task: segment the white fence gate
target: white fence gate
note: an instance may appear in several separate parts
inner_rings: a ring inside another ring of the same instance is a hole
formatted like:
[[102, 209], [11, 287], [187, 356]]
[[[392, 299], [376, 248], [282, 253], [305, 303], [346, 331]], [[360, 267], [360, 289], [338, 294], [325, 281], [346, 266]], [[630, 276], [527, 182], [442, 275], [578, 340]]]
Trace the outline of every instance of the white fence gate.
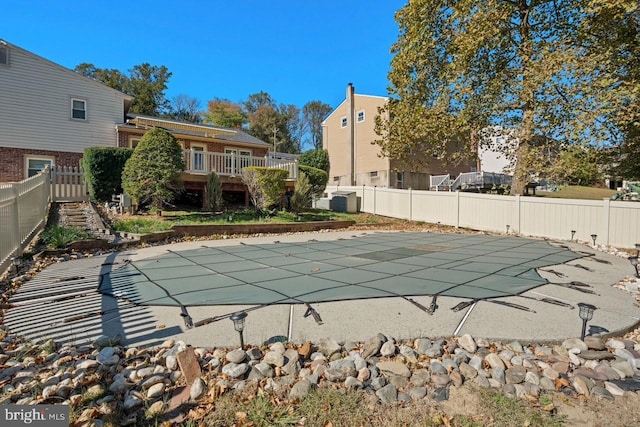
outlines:
[[52, 201], [56, 202], [69, 201], [80, 201], [89, 200], [88, 189], [85, 183], [83, 171], [80, 167], [57, 167], [55, 166], [51, 168], [51, 188]]

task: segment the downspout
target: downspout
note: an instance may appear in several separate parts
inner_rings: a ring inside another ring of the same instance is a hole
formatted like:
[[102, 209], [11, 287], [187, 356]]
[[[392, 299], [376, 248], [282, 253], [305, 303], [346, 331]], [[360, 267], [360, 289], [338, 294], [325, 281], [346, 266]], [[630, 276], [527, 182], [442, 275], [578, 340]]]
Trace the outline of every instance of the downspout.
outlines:
[[347, 100], [347, 109], [348, 113], [347, 120], [348, 134], [350, 150], [350, 186], [356, 186], [356, 170], [355, 147], [355, 125], [354, 120], [355, 114], [354, 87], [352, 83], [348, 83], [346, 96]]

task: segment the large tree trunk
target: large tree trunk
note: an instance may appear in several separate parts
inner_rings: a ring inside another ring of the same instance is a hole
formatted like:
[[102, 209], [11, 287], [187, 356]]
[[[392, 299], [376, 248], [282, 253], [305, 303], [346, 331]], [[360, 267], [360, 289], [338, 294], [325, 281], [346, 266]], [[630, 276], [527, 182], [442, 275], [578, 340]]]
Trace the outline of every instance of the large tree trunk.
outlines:
[[529, 15], [529, 6], [526, 0], [519, 0], [520, 16], [520, 27], [522, 62], [521, 68], [522, 82], [522, 87], [520, 98], [522, 109], [522, 121], [516, 155], [516, 160], [513, 180], [510, 195], [522, 195], [529, 178], [531, 167], [530, 148], [533, 137], [534, 127], [534, 91], [530, 80], [528, 74], [533, 56], [533, 51], [530, 31], [530, 25], [528, 21]]

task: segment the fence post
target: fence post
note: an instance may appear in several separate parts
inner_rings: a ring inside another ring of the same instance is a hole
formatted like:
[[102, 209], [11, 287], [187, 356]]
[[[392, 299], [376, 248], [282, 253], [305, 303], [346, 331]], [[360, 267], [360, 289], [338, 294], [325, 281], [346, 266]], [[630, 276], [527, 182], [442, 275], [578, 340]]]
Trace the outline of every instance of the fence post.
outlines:
[[515, 216], [516, 222], [515, 227], [515, 232], [520, 235], [521, 229], [520, 230], [521, 225], [521, 195], [515, 195]]
[[456, 196], [456, 213], [455, 228], [459, 228], [460, 220], [460, 190], [455, 190]]
[[375, 216], [376, 212], [376, 186], [374, 186], [373, 189], [373, 213]]
[[48, 208], [51, 196], [51, 169], [46, 165], [45, 170], [43, 177], [43, 206], [44, 206], [43, 210], [43, 214], [46, 218], [48, 215]]
[[409, 188], [409, 221], [412, 221], [412, 211], [413, 201], [412, 188]]
[[604, 213], [603, 211], [604, 225], [603, 229], [604, 233], [604, 237], [603, 235], [605, 245], [609, 245], [610, 218], [611, 200], [608, 198], [603, 198], [603, 205]]
[[20, 242], [21, 238], [19, 216], [20, 218], [19, 205], [19, 190], [18, 188], [19, 184], [11, 184], [11, 188], [14, 208], [13, 207], [11, 218], [11, 227], [12, 231], [11, 236], [11, 246], [13, 249], [12, 256], [15, 256], [19, 254], [20, 246]]

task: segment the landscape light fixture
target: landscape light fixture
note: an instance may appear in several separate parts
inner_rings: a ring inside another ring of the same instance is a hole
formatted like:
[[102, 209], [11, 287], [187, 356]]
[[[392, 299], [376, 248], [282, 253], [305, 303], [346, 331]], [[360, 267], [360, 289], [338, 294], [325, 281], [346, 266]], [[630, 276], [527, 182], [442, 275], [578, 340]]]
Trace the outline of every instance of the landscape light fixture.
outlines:
[[637, 256], [640, 256], [640, 243], [635, 243], [635, 247], [637, 252]]
[[574, 235], [575, 237], [576, 230], [571, 230], [571, 241], [575, 240], [574, 239]]
[[509, 234], [510, 226], [508, 223], [506, 226], [506, 233]]
[[21, 265], [22, 261], [23, 260], [19, 257], [13, 257], [11, 261], [12, 265], [17, 268], [18, 267]]
[[235, 330], [239, 333], [240, 341], [240, 347], [244, 349], [244, 343], [243, 332], [244, 328], [245, 320], [248, 314], [243, 311], [239, 312], [236, 312], [231, 315], [230, 318], [233, 322]]
[[631, 263], [635, 270], [635, 274], [637, 278], [640, 278], [640, 270], [638, 264], [638, 256], [633, 256], [629, 257], [630, 264]]
[[587, 322], [593, 318], [593, 313], [596, 308], [595, 306], [590, 304], [584, 303], [578, 303], [579, 311], [579, 316], [583, 322], [581, 336], [581, 340], [584, 341], [586, 329]]
[[591, 237], [593, 241], [593, 245], [595, 246], [596, 244], [597, 234], [591, 234]]

